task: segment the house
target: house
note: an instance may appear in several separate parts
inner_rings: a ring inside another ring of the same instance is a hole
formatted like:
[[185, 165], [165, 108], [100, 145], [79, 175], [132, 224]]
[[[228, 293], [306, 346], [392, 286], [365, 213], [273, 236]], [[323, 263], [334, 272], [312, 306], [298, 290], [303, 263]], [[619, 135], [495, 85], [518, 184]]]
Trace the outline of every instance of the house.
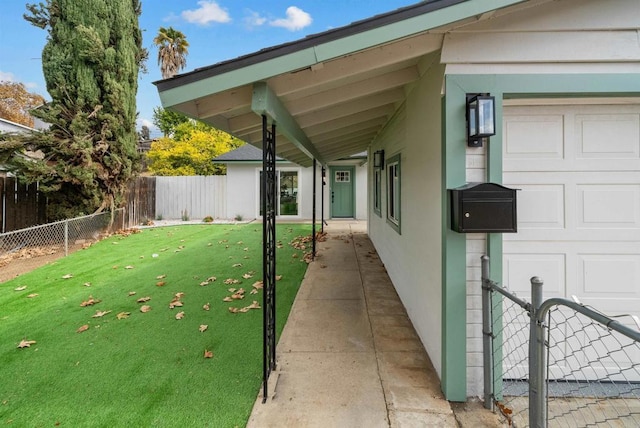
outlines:
[[[36, 128], [32, 128], [28, 126], [24, 125], [2, 118], [0, 118], [0, 134], [18, 134], [30, 132], [40, 129], [46, 128], [46, 124], [34, 117]], [[25, 156], [29, 157], [38, 158], [42, 158], [42, 154], [40, 152], [36, 152], [26, 151]], [[4, 177], [8, 174], [4, 166], [0, 164], [0, 177]]]
[[[366, 152], [330, 162], [326, 168], [324, 181], [319, 167], [316, 171], [316, 193], [323, 196], [323, 200], [318, 199], [316, 205], [316, 218], [356, 218], [362, 220], [367, 219], [367, 175]], [[260, 190], [263, 151], [253, 146], [247, 144], [213, 159], [213, 162], [227, 164], [227, 185], [226, 218], [254, 219], [261, 217]], [[280, 190], [277, 196], [277, 217], [283, 220], [313, 219], [313, 168], [298, 165], [277, 156], [276, 161], [277, 175], [279, 183], [276, 187]], [[327, 185], [322, 186], [323, 180]]]
[[[369, 162], [368, 232], [439, 375], [445, 398], [459, 402], [482, 393], [482, 371], [479, 256], [486, 252], [492, 259], [492, 278], [527, 296], [529, 278], [536, 275], [545, 279], [545, 296], [576, 296], [609, 314], [626, 313], [640, 314], [640, 58], [638, 0], [601, 1], [597, 0], [435, 0], [416, 4], [295, 41], [156, 82], [164, 106], [223, 129], [260, 148], [263, 144], [263, 122], [274, 129], [277, 155], [301, 166], [320, 165], [364, 150], [384, 163]], [[517, 233], [458, 233], [452, 229], [449, 191], [469, 182], [493, 182], [517, 189]], [[495, 134], [481, 146], [467, 144], [467, 94], [489, 94], [495, 98]]]

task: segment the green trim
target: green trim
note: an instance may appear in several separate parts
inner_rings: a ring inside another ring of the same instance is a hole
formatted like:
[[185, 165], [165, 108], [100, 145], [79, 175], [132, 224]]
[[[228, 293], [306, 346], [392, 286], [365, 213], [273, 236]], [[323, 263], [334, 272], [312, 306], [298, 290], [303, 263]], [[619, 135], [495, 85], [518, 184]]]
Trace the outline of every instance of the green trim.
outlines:
[[246, 85], [278, 75], [288, 73], [376, 46], [385, 44], [474, 16], [523, 2], [525, 0], [469, 0], [389, 24], [380, 26], [335, 40], [324, 42], [319, 41], [317, 45], [243, 67], [235, 68], [227, 72], [168, 89], [159, 91], [161, 102], [164, 107], [169, 107], [201, 98], [205, 96]]
[[[619, 97], [640, 96], [640, 80], [637, 74], [620, 73], [616, 74], [540, 74], [496, 75], [470, 74], [445, 76], [446, 94], [443, 101], [443, 200], [447, 201], [447, 190], [465, 183], [465, 93], [490, 92], [497, 99], [577, 97]], [[466, 397], [466, 308], [466, 282], [466, 240], [464, 235], [450, 231], [450, 204], [443, 204], [443, 277], [442, 386], [446, 399], [453, 401], [464, 401]], [[502, 102], [496, 102], [497, 134], [489, 141], [487, 169], [488, 181], [502, 183]], [[494, 281], [502, 283], [503, 257], [502, 238], [501, 234], [488, 234], [487, 249], [492, 261], [491, 276]]]
[[[386, 213], [386, 220], [388, 225], [399, 234], [401, 234], [401, 213], [402, 197], [401, 199], [402, 178], [401, 157], [399, 153], [385, 160], [386, 180], [385, 178], [386, 186], [386, 204], [387, 208]], [[397, 165], [398, 187], [397, 192], [393, 193], [397, 198], [397, 204], [392, 204], [389, 198], [390, 194], [389, 189], [391, 187], [389, 169], [393, 165]], [[397, 212], [394, 219], [390, 217], [389, 208], [393, 205], [397, 207]]]
[[268, 86], [266, 82], [256, 82], [253, 87], [252, 110], [259, 115], [266, 115], [271, 121], [276, 123], [279, 132], [310, 158], [315, 159], [322, 165], [326, 164], [325, 160], [320, 154], [293, 117], [274, 92]]

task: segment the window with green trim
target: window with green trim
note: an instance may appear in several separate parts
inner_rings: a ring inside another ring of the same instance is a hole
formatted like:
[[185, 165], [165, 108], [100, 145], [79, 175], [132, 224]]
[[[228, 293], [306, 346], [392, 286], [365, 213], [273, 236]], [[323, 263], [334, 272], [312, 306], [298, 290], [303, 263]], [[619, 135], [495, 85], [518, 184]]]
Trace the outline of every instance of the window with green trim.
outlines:
[[401, 179], [400, 156], [399, 154], [390, 158], [386, 163], [387, 179], [387, 222], [400, 234], [401, 204]]
[[373, 210], [377, 215], [381, 217], [381, 197], [382, 175], [382, 170], [378, 168], [374, 168], [373, 193]]

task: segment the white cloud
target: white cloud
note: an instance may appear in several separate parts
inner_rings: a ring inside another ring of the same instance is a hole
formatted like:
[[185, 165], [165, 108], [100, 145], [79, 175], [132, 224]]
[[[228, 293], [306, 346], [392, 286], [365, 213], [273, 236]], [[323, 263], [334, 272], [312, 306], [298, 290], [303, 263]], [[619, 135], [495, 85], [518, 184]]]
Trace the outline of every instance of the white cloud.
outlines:
[[282, 18], [273, 20], [268, 23], [272, 26], [285, 28], [291, 31], [295, 31], [300, 30], [310, 25], [313, 21], [311, 15], [299, 8], [294, 6], [289, 6], [286, 11], [286, 18]]
[[217, 1], [209, 1], [203, 0], [198, 2], [199, 8], [192, 10], [186, 10], [181, 13], [182, 18], [188, 22], [200, 25], [207, 25], [213, 22], [220, 23], [226, 23], [232, 21], [227, 11], [218, 5]]
[[15, 75], [12, 73], [8, 72], [4, 72], [0, 70], [0, 81], [11, 82], [15, 82], [16, 80]]
[[263, 17], [257, 12], [252, 11], [248, 11], [248, 16], [244, 17], [244, 21], [249, 27], [259, 26], [263, 25], [267, 20], [267, 18]]

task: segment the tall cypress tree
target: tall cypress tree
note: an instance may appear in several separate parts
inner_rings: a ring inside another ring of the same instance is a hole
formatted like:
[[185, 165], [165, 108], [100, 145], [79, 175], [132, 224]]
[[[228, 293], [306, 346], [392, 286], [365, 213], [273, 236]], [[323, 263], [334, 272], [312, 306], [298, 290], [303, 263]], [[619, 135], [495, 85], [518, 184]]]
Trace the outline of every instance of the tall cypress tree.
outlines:
[[39, 182], [42, 190], [48, 193], [52, 218], [58, 218], [116, 208], [121, 202], [129, 181], [137, 172], [138, 167], [136, 146], [137, 138], [135, 131], [137, 79], [147, 55], [142, 46], [142, 37], [138, 22], [141, 9], [140, 0], [47, 0], [45, 4], [28, 4], [25, 19], [48, 32], [47, 42], [42, 53], [43, 70], [47, 88], [52, 100], [33, 114], [52, 125], [45, 133], [30, 135], [23, 143], [23, 147], [44, 153], [44, 160], [34, 162], [21, 156], [13, 156], [16, 174], [27, 182]]

